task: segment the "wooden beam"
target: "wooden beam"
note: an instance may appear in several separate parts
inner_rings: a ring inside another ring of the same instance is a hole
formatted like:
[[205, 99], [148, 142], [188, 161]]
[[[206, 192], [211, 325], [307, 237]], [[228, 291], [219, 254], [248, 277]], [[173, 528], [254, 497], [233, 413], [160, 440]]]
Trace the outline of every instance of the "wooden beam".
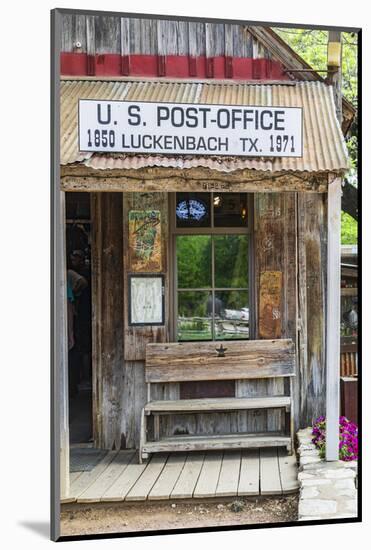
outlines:
[[115, 192], [201, 192], [253, 192], [258, 193], [292, 191], [307, 191], [321, 193], [327, 192], [328, 185], [326, 176], [302, 174], [292, 174], [286, 173], [274, 175], [245, 169], [234, 173], [218, 172], [200, 167], [184, 170], [162, 167], [140, 169], [104, 170], [100, 171], [79, 166], [73, 167], [62, 166], [61, 188], [63, 191], [96, 192], [108, 191]]
[[128, 18], [120, 18], [120, 29], [121, 51], [121, 74], [125, 76], [130, 75], [130, 23]]
[[59, 192], [59, 207], [58, 233], [56, 237], [57, 244], [56, 250], [60, 257], [56, 261], [60, 268], [55, 272], [56, 280], [56, 288], [57, 298], [55, 308], [58, 315], [58, 323], [56, 328], [59, 332], [59, 345], [57, 369], [58, 367], [60, 426], [60, 493], [62, 499], [68, 496], [70, 487], [69, 472], [70, 467], [69, 460], [69, 417], [68, 364], [68, 342], [67, 313], [67, 276], [65, 246], [65, 193]]
[[341, 48], [341, 31], [329, 31], [328, 40], [329, 44], [338, 44], [340, 49], [340, 55], [339, 66], [335, 67], [330, 65], [328, 67], [328, 81], [333, 87], [334, 98], [336, 110], [336, 113], [340, 126], [342, 122], [342, 78], [341, 61], [342, 57]]
[[293, 375], [295, 371], [295, 350], [292, 340], [286, 339], [278, 340], [252, 340], [243, 342], [235, 341], [228, 341], [225, 356], [218, 356], [216, 349], [215, 342], [191, 342], [155, 344], [146, 344], [146, 382], [166, 382], [212, 380], [223, 380], [280, 377]]
[[91, 76], [95, 76], [95, 52], [96, 54], [95, 47], [95, 16], [90, 16], [90, 15], [86, 17], [86, 32], [87, 54], [87, 75]]
[[341, 231], [341, 179], [339, 177], [329, 185], [328, 196], [328, 240], [327, 263], [327, 323], [326, 370], [326, 461], [338, 460], [339, 452], [339, 408], [340, 344], [340, 285], [341, 271], [340, 267], [341, 255], [340, 237]]
[[206, 78], [214, 78], [214, 57], [213, 53], [215, 49], [213, 31], [213, 24], [209, 23], [205, 23], [205, 31], [206, 53]]
[[233, 78], [233, 48], [234, 44], [233, 39], [233, 27], [235, 26], [229, 24], [225, 24], [225, 74], [226, 78]]
[[157, 39], [158, 61], [158, 76], [166, 76], [166, 41], [167, 21], [161, 20], [157, 20]]

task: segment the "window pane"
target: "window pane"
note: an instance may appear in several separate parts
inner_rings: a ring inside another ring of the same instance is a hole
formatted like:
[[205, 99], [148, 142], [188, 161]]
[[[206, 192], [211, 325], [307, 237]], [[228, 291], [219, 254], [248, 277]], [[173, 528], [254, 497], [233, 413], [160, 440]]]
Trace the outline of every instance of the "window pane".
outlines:
[[223, 235], [214, 237], [215, 255], [215, 286], [218, 288], [248, 288], [248, 235]]
[[210, 193], [176, 193], [176, 223], [177, 227], [210, 227], [211, 214], [210, 213], [210, 200], [211, 196]]
[[248, 291], [220, 291], [215, 293], [215, 339], [238, 339], [249, 338], [249, 314]]
[[214, 227], [246, 227], [248, 219], [247, 196], [245, 193], [214, 193], [213, 197], [214, 211]]
[[176, 236], [177, 264], [178, 288], [203, 288], [211, 286], [211, 237], [208, 235], [194, 235], [190, 236]]
[[207, 292], [178, 292], [178, 317], [177, 321], [178, 337], [178, 341], [191, 340], [211, 340], [211, 318], [208, 314], [208, 298], [210, 293], [206, 291]]

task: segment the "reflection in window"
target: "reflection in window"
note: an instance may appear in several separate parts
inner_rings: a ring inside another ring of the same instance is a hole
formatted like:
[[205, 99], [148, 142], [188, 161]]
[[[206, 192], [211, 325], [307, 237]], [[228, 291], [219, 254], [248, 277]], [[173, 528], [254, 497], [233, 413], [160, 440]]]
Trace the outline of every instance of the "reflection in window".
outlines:
[[248, 235], [222, 235], [214, 237], [215, 257], [215, 286], [218, 288], [246, 288], [248, 285]]
[[249, 238], [248, 193], [189, 193], [176, 193], [175, 206], [176, 287], [177, 319], [177, 336], [179, 340], [212, 340], [249, 338], [250, 305], [249, 300]]
[[207, 313], [209, 292], [178, 292], [178, 340], [182, 341], [199, 340], [211, 340], [212, 336], [211, 325], [211, 318]]
[[178, 236], [176, 241], [177, 259], [177, 270], [178, 288], [206, 288], [211, 287], [212, 280], [211, 277], [211, 235], [188, 235], [186, 236]]
[[248, 218], [247, 197], [246, 193], [221, 193], [217, 194], [215, 193], [213, 197], [214, 219], [214, 227], [242, 227], [247, 226]]
[[245, 339], [249, 338], [249, 304], [248, 281], [248, 236], [244, 234], [216, 235], [176, 235], [177, 281], [177, 336], [180, 341], [194, 340]]
[[215, 339], [241, 339], [249, 337], [249, 314], [248, 291], [231, 291], [215, 291], [215, 302], [219, 304], [219, 309], [220, 313], [215, 309], [214, 323]]

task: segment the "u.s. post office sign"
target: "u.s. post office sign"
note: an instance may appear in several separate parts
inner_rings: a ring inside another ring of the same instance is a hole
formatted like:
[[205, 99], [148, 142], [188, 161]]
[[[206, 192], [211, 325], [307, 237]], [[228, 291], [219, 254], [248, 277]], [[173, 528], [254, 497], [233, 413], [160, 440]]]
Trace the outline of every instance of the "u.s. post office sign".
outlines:
[[84, 152], [107, 152], [173, 154], [244, 156], [271, 157], [302, 157], [302, 109], [295, 107], [282, 107], [242, 106], [145, 102], [92, 100], [80, 99], [79, 104], [79, 151]]

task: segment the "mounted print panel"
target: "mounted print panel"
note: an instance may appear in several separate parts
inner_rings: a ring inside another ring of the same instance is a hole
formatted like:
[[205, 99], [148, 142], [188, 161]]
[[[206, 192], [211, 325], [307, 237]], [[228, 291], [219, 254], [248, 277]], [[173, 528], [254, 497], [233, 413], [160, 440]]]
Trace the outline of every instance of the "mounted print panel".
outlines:
[[164, 325], [164, 277], [161, 275], [129, 275], [129, 325]]
[[130, 210], [128, 214], [129, 232], [129, 254], [130, 270], [134, 272], [159, 272], [162, 268], [161, 243], [161, 212], [158, 210]]
[[[358, 430], [355, 415], [345, 420], [346, 391], [341, 398], [341, 385], [361, 386], [357, 347], [358, 329], [357, 250], [346, 263], [341, 244], [356, 245], [357, 215], [357, 98], [358, 29], [273, 26], [269, 23], [217, 19], [57, 9], [52, 18], [54, 59], [52, 68], [53, 158], [53, 313], [53, 435], [52, 540], [173, 533], [180, 531], [262, 527], [267, 525], [360, 520], [357, 507]], [[341, 311], [340, 297], [349, 304]]]

